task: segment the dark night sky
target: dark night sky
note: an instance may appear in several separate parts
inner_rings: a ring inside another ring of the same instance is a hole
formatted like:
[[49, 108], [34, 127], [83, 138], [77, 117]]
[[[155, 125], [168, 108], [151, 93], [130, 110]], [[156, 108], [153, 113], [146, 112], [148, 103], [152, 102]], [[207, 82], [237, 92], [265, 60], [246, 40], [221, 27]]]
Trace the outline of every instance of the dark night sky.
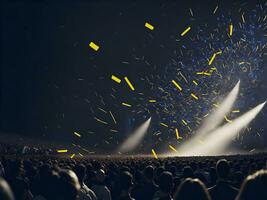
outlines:
[[[169, 43], [170, 36], [179, 34], [187, 24], [196, 25], [200, 23], [209, 23], [212, 29], [213, 22], [212, 17], [208, 15], [218, 3], [220, 12], [237, 9], [239, 1], [216, 1], [212, 0], [198, 1], [187, 0], [177, 1], [129, 1], [83, 1], [3, 1], [1, 8], [1, 113], [1, 132], [20, 134], [46, 140], [53, 139], [53, 141], [70, 141], [75, 140], [70, 133], [76, 130], [83, 132], [93, 129], [98, 135], [85, 137], [82, 143], [93, 144], [103, 140], [102, 129], [92, 119], [90, 112], [90, 106], [84, 101], [85, 97], [92, 103], [97, 100], [94, 95], [95, 90], [102, 93], [108, 92], [111, 74], [122, 76], [129, 75], [134, 82], [138, 82], [137, 77], [151, 71], [146, 66], [142, 65], [131, 66], [132, 60], [131, 55], [133, 51], [138, 55], [145, 55], [148, 60], [152, 60], [159, 66], [164, 65], [175, 47], [176, 43]], [[150, 41], [145, 29], [139, 28], [147, 21], [153, 21], [154, 25], [165, 31], [154, 31], [154, 41]], [[101, 49], [97, 54], [91, 51], [88, 47], [90, 40], [98, 43]], [[126, 114], [122, 112], [116, 112], [117, 120], [122, 122], [121, 128], [125, 127], [125, 120]], [[260, 101], [264, 100], [266, 92], [266, 82], [262, 82], [263, 89], [259, 89], [259, 97]], [[195, 21], [189, 21], [190, 15], [189, 8], [193, 9]], [[158, 44], [163, 44], [167, 47], [162, 51]], [[262, 114], [259, 120], [261, 124], [265, 121]], [[124, 65], [121, 61], [128, 61], [131, 65]]]

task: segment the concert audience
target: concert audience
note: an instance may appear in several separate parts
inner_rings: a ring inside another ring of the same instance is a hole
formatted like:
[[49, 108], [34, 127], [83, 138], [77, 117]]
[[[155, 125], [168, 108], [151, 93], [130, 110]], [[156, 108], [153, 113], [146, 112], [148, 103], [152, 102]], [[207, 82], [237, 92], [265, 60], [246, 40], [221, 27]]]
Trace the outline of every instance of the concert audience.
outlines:
[[256, 199], [260, 200], [267, 199], [267, 170], [263, 170], [266, 166], [267, 155], [263, 153], [258, 155], [245, 155], [227, 156], [227, 160], [220, 157], [182, 157], [158, 159], [146, 158], [100, 158], [96, 159], [90, 158], [76, 158], [72, 159], [49, 155], [50, 156], [31, 156], [27, 155], [21, 156], [2, 156], [0, 162], [0, 199], [7, 200], [120, 200], [199, 200], [218, 200], [223, 199], [241, 200]]

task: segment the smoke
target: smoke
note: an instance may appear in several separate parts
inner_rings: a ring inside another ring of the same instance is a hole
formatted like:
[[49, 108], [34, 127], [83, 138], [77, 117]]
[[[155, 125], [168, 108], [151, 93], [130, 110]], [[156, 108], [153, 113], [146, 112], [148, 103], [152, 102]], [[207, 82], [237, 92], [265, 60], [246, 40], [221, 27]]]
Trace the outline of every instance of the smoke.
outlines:
[[237, 98], [239, 90], [240, 85], [240, 81], [238, 81], [234, 88], [231, 91], [221, 103], [218, 109], [217, 109], [207, 117], [204, 121], [202, 125], [196, 132], [195, 136], [185, 143], [180, 147], [178, 148], [182, 151], [191, 148], [196, 145], [197, 142], [206, 135], [213, 130], [224, 121], [224, 116], [228, 114], [231, 110], [233, 105]]
[[141, 141], [145, 135], [146, 132], [149, 127], [151, 121], [151, 117], [147, 120], [136, 129], [123, 143], [120, 147], [119, 150], [121, 152], [128, 152], [134, 149]]
[[242, 129], [248, 125], [258, 114], [263, 108], [266, 102], [265, 100], [265, 102], [260, 104], [244, 114], [240, 117], [236, 119], [231, 123], [225, 125], [216, 129], [215, 131], [211, 132], [207, 138], [202, 141], [200, 141], [196, 144], [190, 148], [184, 149], [182, 151], [178, 149], [179, 155], [194, 156], [205, 155], [214, 155], [222, 153], [224, 149], [239, 132]]

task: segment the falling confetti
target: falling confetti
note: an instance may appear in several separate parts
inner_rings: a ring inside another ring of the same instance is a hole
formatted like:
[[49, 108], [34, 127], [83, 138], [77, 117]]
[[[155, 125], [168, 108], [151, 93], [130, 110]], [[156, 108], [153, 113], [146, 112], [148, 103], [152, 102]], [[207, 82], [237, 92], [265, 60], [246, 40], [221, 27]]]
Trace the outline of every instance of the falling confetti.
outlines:
[[97, 51], [99, 50], [99, 46], [93, 42], [90, 42], [89, 46], [94, 50]]
[[145, 23], [145, 27], [151, 30], [154, 30], [154, 26], [147, 22]]

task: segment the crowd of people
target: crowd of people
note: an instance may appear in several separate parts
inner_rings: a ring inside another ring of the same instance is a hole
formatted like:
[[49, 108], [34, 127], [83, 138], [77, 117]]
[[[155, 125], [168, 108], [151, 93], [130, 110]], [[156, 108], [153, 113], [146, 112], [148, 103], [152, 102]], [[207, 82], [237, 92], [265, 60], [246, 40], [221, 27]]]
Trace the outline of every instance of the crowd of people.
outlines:
[[97, 159], [89, 158], [62, 158], [53, 156], [24, 156], [2, 157], [0, 161], [0, 199], [3, 200], [135, 200], [235, 200], [267, 200], [267, 172], [266, 167], [267, 155], [263, 153], [254, 155], [241, 155], [222, 157], [186, 157], [164, 158], [159, 159], [151, 158], [101, 158]]

